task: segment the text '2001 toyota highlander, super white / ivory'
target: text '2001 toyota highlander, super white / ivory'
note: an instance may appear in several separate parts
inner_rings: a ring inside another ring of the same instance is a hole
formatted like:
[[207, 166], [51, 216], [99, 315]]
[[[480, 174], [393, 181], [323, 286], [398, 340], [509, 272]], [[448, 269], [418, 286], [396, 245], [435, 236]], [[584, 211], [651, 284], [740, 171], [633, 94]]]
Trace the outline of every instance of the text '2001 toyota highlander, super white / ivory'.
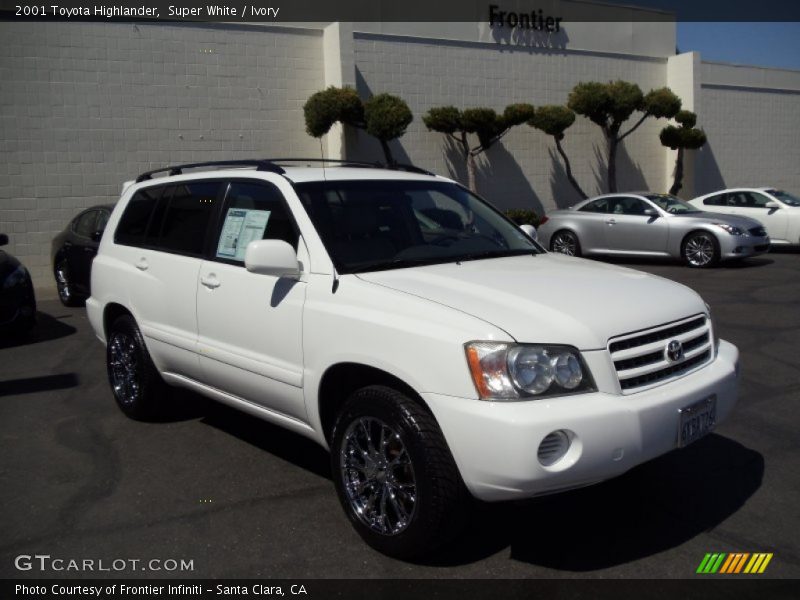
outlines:
[[447, 540], [458, 528], [468, 494], [487, 501], [523, 498], [588, 485], [620, 474], [645, 461], [697, 440], [730, 413], [737, 395], [738, 349], [718, 339], [709, 308], [695, 292], [674, 282], [632, 270], [549, 253], [495, 209], [453, 181], [411, 169], [289, 167], [286, 161], [243, 161], [168, 168], [163, 178], [147, 173], [125, 189], [112, 214], [94, 262], [87, 311], [96, 334], [107, 346], [108, 375], [117, 403], [128, 416], [145, 419], [165, 403], [164, 383], [187, 387], [313, 439], [330, 450], [333, 478], [343, 508], [360, 535], [376, 549], [400, 557], [418, 555]]

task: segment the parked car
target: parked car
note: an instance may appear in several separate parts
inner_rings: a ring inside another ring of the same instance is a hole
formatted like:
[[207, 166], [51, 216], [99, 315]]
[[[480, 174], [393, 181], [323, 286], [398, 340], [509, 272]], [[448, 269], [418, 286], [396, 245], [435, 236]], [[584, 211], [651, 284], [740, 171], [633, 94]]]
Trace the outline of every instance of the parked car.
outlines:
[[85, 306], [96, 336], [106, 345], [109, 385], [122, 412], [136, 419], [151, 418], [169, 401], [163, 384], [183, 386], [310, 438], [331, 451], [332, 478], [344, 511], [359, 534], [376, 549], [401, 558], [424, 554], [456, 533], [469, 494], [484, 501], [519, 499], [576, 488], [617, 476], [637, 465], [701, 438], [730, 414], [737, 397], [738, 350], [720, 339], [708, 306], [693, 290], [662, 278], [618, 267], [549, 253], [494, 208], [452, 180], [412, 170], [349, 167], [291, 167], [288, 161], [242, 161], [173, 167], [143, 174], [125, 191], [113, 211], [92, 269], [92, 294]]
[[583, 201], [565, 210], [553, 211], [537, 231], [539, 241], [551, 250], [572, 256], [586, 256], [598, 254], [619, 255], [660, 256], [681, 259], [690, 267], [710, 267], [723, 260], [751, 257], [768, 251], [770, 241], [761, 223], [747, 217], [706, 213], [671, 195], [644, 192], [607, 194]]
[[84, 210], [69, 222], [63, 231], [54, 238], [51, 244], [51, 260], [59, 298], [66, 307], [80, 305], [90, 294], [90, 279], [91, 267], [107, 222], [114, 205], [99, 205]]
[[[36, 321], [36, 300], [30, 274], [18, 259], [4, 251], [0, 249], [0, 335], [24, 333], [32, 329]], [[0, 247], [8, 245], [9, 240], [7, 234], [0, 234]]]
[[739, 188], [722, 190], [696, 198], [690, 203], [702, 211], [739, 215], [758, 220], [765, 228], [773, 245], [800, 245], [800, 198], [787, 192], [773, 188]]

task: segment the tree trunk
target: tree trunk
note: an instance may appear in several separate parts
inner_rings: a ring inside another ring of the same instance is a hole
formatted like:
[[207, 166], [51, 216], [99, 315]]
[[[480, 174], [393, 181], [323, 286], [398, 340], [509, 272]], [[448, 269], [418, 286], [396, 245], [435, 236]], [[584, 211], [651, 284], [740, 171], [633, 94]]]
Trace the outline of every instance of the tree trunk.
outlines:
[[679, 147], [677, 151], [676, 165], [675, 168], [674, 181], [672, 186], [669, 191], [670, 194], [677, 195], [682, 188], [682, 182], [684, 173], [683, 164], [684, 149]]
[[568, 180], [581, 197], [583, 199], [587, 199], [588, 197], [584, 192], [573, 175], [570, 162], [562, 146], [558, 137], [554, 136], [557, 149], [563, 160], [565, 167], [565, 169]]
[[610, 193], [617, 193], [616, 165], [616, 157], [618, 141], [616, 134], [612, 134], [608, 139], [608, 188]]
[[382, 139], [379, 139], [385, 158], [386, 164], [390, 167], [394, 166], [396, 163], [391, 152], [389, 145], [387, 141]]
[[468, 152], [467, 157], [467, 164], [468, 186], [471, 191], [477, 194], [476, 170], [477, 170], [476, 162], [474, 154], [472, 152]]

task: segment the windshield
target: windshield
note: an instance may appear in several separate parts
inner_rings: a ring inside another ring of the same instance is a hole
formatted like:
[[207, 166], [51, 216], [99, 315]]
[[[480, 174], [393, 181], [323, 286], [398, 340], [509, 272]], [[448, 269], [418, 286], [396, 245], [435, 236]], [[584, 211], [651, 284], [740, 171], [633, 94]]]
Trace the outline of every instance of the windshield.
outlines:
[[768, 190], [770, 194], [785, 204], [789, 206], [800, 207], [800, 198], [797, 197], [782, 190]]
[[542, 249], [510, 221], [489, 205], [463, 188], [450, 182], [392, 180], [359, 180], [304, 183], [295, 186], [299, 196], [340, 273], [352, 273], [458, 261], [541, 253]]
[[671, 214], [681, 214], [702, 212], [693, 206], [674, 196], [666, 194], [649, 194], [644, 196], [654, 203], [663, 210]]

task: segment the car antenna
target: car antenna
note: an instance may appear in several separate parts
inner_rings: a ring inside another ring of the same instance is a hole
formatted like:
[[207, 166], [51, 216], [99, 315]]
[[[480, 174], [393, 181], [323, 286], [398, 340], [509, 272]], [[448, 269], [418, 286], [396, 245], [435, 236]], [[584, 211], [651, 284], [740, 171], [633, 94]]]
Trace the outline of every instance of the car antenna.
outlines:
[[[324, 152], [322, 138], [319, 138], [320, 144], [320, 151], [322, 160], [323, 186], [323, 190], [327, 183]], [[332, 293], [335, 294], [338, 289], [339, 285], [339, 277], [335, 265], [332, 265], [333, 273]]]

